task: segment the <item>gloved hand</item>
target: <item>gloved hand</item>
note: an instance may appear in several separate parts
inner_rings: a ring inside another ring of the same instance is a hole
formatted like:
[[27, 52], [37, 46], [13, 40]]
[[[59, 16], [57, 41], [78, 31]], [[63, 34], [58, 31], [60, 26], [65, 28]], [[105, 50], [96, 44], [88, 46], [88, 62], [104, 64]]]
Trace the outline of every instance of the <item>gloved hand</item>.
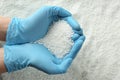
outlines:
[[54, 6], [47, 6], [43, 7], [39, 9], [34, 13], [30, 16], [28, 17], [23, 19], [15, 17], [13, 18], [12, 19], [10, 23], [7, 31], [6, 42], [7, 45], [13, 44], [17, 44], [31, 42], [35, 41], [45, 36], [50, 27], [53, 23], [54, 22], [59, 20], [62, 19], [68, 22], [72, 28], [73, 30], [76, 34], [80, 34], [81, 35], [82, 33], [79, 25], [74, 19], [68, 11], [60, 7]]
[[65, 73], [75, 57], [80, 49], [85, 39], [85, 37], [83, 36], [81, 36], [77, 39], [76, 39], [74, 44], [72, 48], [69, 53], [62, 58], [61, 59], [56, 57], [56, 56], [51, 53], [46, 47], [41, 44], [34, 44], [30, 43], [19, 45], [11, 45], [13, 46], [5, 45], [4, 48], [4, 62], [8, 72], [10, 72], [22, 69], [28, 66], [31, 66], [43, 71], [46, 73], [51, 74], [56, 74]]

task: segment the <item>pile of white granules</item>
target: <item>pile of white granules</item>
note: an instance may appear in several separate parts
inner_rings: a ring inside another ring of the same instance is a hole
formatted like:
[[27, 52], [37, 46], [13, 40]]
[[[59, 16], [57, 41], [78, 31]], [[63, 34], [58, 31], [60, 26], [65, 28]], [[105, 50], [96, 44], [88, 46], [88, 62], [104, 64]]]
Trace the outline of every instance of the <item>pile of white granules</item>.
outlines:
[[59, 21], [54, 23], [50, 28], [46, 36], [43, 38], [37, 41], [37, 43], [41, 44], [45, 44], [43, 45], [46, 46], [48, 49], [49, 50], [59, 58], [63, 57], [65, 54], [69, 52], [73, 44], [73, 42], [71, 38], [73, 34], [72, 28], [70, 26], [67, 22], [63, 20], [59, 20]]

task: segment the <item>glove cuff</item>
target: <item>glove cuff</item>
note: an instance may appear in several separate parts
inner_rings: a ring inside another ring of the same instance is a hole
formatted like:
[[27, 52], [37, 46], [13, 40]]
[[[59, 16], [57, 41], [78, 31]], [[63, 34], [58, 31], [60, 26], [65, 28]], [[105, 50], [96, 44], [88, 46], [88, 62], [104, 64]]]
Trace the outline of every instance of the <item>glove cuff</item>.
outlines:
[[20, 29], [23, 25], [21, 23], [22, 20], [19, 18], [13, 17], [10, 23], [9, 24], [7, 31], [6, 39], [6, 43], [7, 45], [11, 45], [15, 44], [20, 43], [20, 41], [22, 38], [20, 31], [21, 33], [21, 29]]
[[13, 38], [14, 35], [15, 37], [16, 33], [16, 21], [17, 23], [16, 18], [12, 18], [11, 22], [9, 24], [7, 31], [6, 40], [6, 44], [13, 44], [15, 40]]
[[29, 63], [28, 59], [24, 58], [26, 57], [20, 56], [18, 56], [22, 54], [17, 54], [14, 48], [11, 46], [4, 45], [4, 63], [8, 72], [11, 72], [19, 70], [24, 68], [28, 66], [28, 61]]

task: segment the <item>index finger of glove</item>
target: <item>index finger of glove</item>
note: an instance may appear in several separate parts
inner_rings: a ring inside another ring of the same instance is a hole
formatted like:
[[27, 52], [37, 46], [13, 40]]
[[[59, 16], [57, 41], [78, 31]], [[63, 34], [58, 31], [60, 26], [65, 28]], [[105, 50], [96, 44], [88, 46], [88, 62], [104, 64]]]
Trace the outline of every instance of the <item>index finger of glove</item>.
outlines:
[[56, 6], [52, 6], [50, 9], [50, 11], [49, 11], [51, 16], [57, 16], [61, 18], [67, 17], [72, 15], [71, 14], [70, 12], [66, 10], [61, 7]]

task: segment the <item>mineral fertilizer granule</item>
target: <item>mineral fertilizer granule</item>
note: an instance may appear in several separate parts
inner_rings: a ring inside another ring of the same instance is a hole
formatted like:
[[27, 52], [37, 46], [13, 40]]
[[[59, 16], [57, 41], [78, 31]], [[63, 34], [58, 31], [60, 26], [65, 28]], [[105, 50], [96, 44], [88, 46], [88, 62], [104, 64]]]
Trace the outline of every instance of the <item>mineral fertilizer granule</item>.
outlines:
[[73, 34], [72, 28], [71, 28], [69, 24], [67, 24], [67, 22], [63, 20], [60, 20], [56, 22], [50, 27], [50, 29], [45, 37], [35, 42], [35, 43], [42, 44], [48, 48], [48, 50], [49, 50], [59, 58], [63, 57], [65, 54], [69, 52], [73, 44], [73, 42], [71, 38], [71, 37]]

